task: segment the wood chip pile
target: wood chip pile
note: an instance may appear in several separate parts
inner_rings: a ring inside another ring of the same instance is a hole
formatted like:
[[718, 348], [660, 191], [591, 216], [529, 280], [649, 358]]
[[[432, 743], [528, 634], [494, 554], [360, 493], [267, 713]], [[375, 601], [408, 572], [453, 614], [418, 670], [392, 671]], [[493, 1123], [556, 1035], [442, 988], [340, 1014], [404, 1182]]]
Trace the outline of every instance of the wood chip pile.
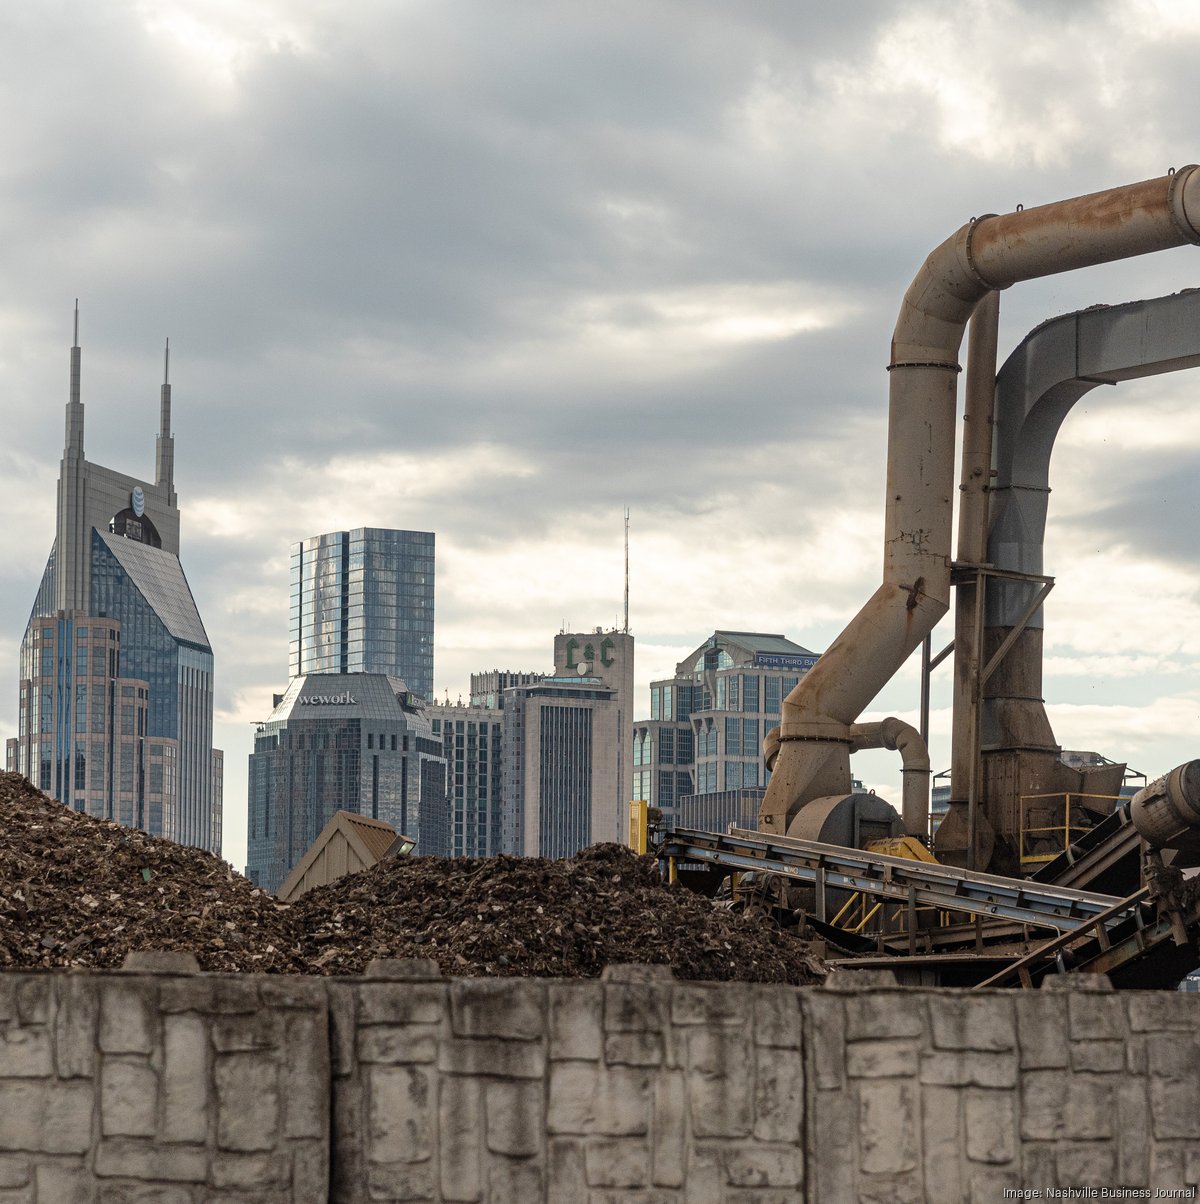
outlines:
[[119, 967], [127, 953], [144, 949], [194, 952], [203, 970], [342, 975], [361, 973], [374, 957], [433, 957], [449, 975], [595, 976], [610, 962], [669, 963], [679, 978], [804, 983], [819, 981], [823, 969], [802, 940], [780, 931], [764, 918], [731, 914], [683, 887], [664, 884], [654, 861], [616, 845], [597, 845], [566, 861], [531, 858], [446, 859], [423, 857], [394, 859], [305, 894], [292, 905], [281, 904], [212, 855], [76, 813], [43, 796], [18, 775], [0, 773], [0, 968]]

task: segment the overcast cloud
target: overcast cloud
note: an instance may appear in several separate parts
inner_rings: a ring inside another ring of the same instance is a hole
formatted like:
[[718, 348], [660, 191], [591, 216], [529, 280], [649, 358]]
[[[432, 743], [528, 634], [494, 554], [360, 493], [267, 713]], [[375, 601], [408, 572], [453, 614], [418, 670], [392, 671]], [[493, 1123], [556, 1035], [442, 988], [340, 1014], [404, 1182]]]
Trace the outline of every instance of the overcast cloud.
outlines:
[[[241, 866], [250, 728], [287, 679], [287, 545], [318, 532], [367, 524], [435, 530], [438, 540], [436, 689], [460, 695], [473, 669], [546, 667], [555, 630], [614, 623], [622, 605], [622, 506], [632, 508], [632, 626], [638, 639], [639, 714], [647, 686], [716, 627], [778, 631], [821, 651], [879, 582], [888, 340], [902, 293], [927, 252], [968, 218], [1136, 181], [1198, 158], [1200, 10], [1187, 0], [794, 3], [643, 0], [584, 6], [531, 0], [45, 2], [0, 11], [0, 488], [9, 520], [0, 532], [0, 736], [15, 732], [17, 648], [52, 538], [73, 299], [80, 297], [88, 458], [141, 476], [152, 473], [163, 338], [170, 336], [184, 563], [218, 658], [218, 735], [226, 750], [226, 856]], [[1046, 567], [1060, 579], [1047, 609], [1047, 695], [1059, 739], [1159, 773], [1200, 751], [1194, 633], [1200, 626], [1200, 428], [1191, 373], [1089, 393], [1066, 422], [1055, 457]], [[1128, 301], [1200, 285], [1200, 251], [1182, 250], [1013, 288], [1003, 297], [1002, 356], [1042, 319], [1091, 304]], [[912, 717], [917, 687], [910, 668], [875, 705]], [[882, 792], [897, 789], [898, 767], [875, 753], [859, 769]], [[945, 690], [935, 717], [935, 762], [948, 763]]]

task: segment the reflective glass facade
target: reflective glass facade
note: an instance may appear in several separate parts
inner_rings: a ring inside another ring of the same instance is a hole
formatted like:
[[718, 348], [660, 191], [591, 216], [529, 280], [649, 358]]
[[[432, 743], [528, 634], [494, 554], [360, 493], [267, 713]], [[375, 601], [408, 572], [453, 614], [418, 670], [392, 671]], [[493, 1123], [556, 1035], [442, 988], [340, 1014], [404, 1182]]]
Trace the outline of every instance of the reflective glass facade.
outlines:
[[289, 624], [289, 675], [294, 678], [307, 673], [382, 673], [402, 678], [411, 690], [427, 700], [433, 692], [435, 537], [431, 532], [362, 528], [314, 536], [292, 546]]
[[213, 849], [214, 791], [212, 731], [213, 711], [213, 655], [178, 560], [169, 553], [108, 534], [93, 531], [91, 571], [92, 612], [115, 618], [122, 624], [122, 672], [149, 682], [148, 738], [172, 738], [179, 741], [178, 798], [173, 838], [185, 844]]
[[121, 627], [117, 621], [90, 618], [81, 612], [59, 614], [31, 619], [22, 644], [18, 738], [8, 741], [8, 769], [22, 774], [38, 788], [79, 811], [141, 829], [153, 835], [174, 837], [178, 811], [178, 744], [173, 738], [149, 739], [149, 683], [122, 674]]
[[[778, 634], [716, 631], [707, 642], [677, 665], [675, 678], [651, 683], [650, 719], [633, 724], [633, 796], [663, 810], [665, 822], [722, 829], [726, 823], [698, 822], [698, 816], [727, 815], [727, 821], [742, 822], [748, 798], [761, 798], [770, 776], [762, 760], [762, 743], [768, 731], [779, 723], [782, 700], [816, 661], [817, 655]], [[718, 809], [687, 803], [694, 796], [719, 795]]]
[[22, 773], [44, 791], [79, 810], [218, 853], [221, 845], [221, 788], [212, 746], [213, 656], [178, 560], [170, 553], [92, 529], [89, 573], [90, 611], [37, 613], [55, 597], [55, 555], [52, 551], [22, 645], [18, 739], [9, 742], [8, 769]]
[[445, 758], [421, 704], [398, 678], [371, 674], [309, 675], [294, 680], [268, 719], [257, 730], [249, 765], [247, 877], [267, 890], [276, 891], [338, 809], [385, 821], [415, 840], [417, 854], [445, 855], [450, 852], [450, 827]]

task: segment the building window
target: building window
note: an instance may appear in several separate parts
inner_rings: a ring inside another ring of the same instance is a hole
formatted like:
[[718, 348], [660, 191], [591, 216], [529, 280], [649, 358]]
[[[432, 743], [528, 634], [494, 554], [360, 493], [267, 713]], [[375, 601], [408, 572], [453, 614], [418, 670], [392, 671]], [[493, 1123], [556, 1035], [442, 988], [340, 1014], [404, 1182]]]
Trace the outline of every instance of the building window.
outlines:
[[691, 729], [679, 729], [677, 733], [676, 764], [690, 764], [694, 759], [694, 738]]
[[675, 734], [673, 729], [664, 728], [659, 730], [659, 761], [667, 765], [675, 762]]
[[742, 720], [742, 755], [756, 755], [759, 751], [758, 728], [758, 719]]
[[658, 796], [656, 805], [661, 808], [674, 808], [676, 801], [674, 787], [674, 773], [670, 771], [660, 771], [658, 775]]
[[731, 756], [739, 755], [741, 751], [741, 729], [742, 721], [733, 717], [725, 717], [725, 754]]

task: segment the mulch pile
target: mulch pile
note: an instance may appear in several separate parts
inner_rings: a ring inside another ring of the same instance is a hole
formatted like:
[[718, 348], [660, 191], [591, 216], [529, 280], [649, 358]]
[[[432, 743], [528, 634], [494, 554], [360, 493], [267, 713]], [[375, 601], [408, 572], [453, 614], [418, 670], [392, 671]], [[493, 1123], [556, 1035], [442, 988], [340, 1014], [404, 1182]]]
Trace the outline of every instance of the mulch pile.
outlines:
[[70, 811], [36, 791], [19, 775], [0, 773], [0, 968], [119, 967], [128, 952], [147, 950], [191, 951], [204, 971], [358, 975], [374, 957], [432, 957], [448, 975], [595, 977], [607, 963], [669, 963], [678, 978], [803, 983], [819, 981], [825, 971], [806, 943], [757, 916], [730, 913], [684, 887], [664, 884], [654, 861], [617, 845], [597, 845], [566, 861], [529, 858], [448, 859], [419, 857], [393, 859], [282, 904], [212, 855]]
[[43, 968], [72, 965], [116, 969], [130, 951], [161, 950], [194, 952], [205, 970], [292, 969], [290, 956], [282, 950], [291, 942], [292, 925], [271, 895], [258, 889], [215, 856], [71, 811], [40, 793], [18, 774], [0, 773], [0, 968]]

